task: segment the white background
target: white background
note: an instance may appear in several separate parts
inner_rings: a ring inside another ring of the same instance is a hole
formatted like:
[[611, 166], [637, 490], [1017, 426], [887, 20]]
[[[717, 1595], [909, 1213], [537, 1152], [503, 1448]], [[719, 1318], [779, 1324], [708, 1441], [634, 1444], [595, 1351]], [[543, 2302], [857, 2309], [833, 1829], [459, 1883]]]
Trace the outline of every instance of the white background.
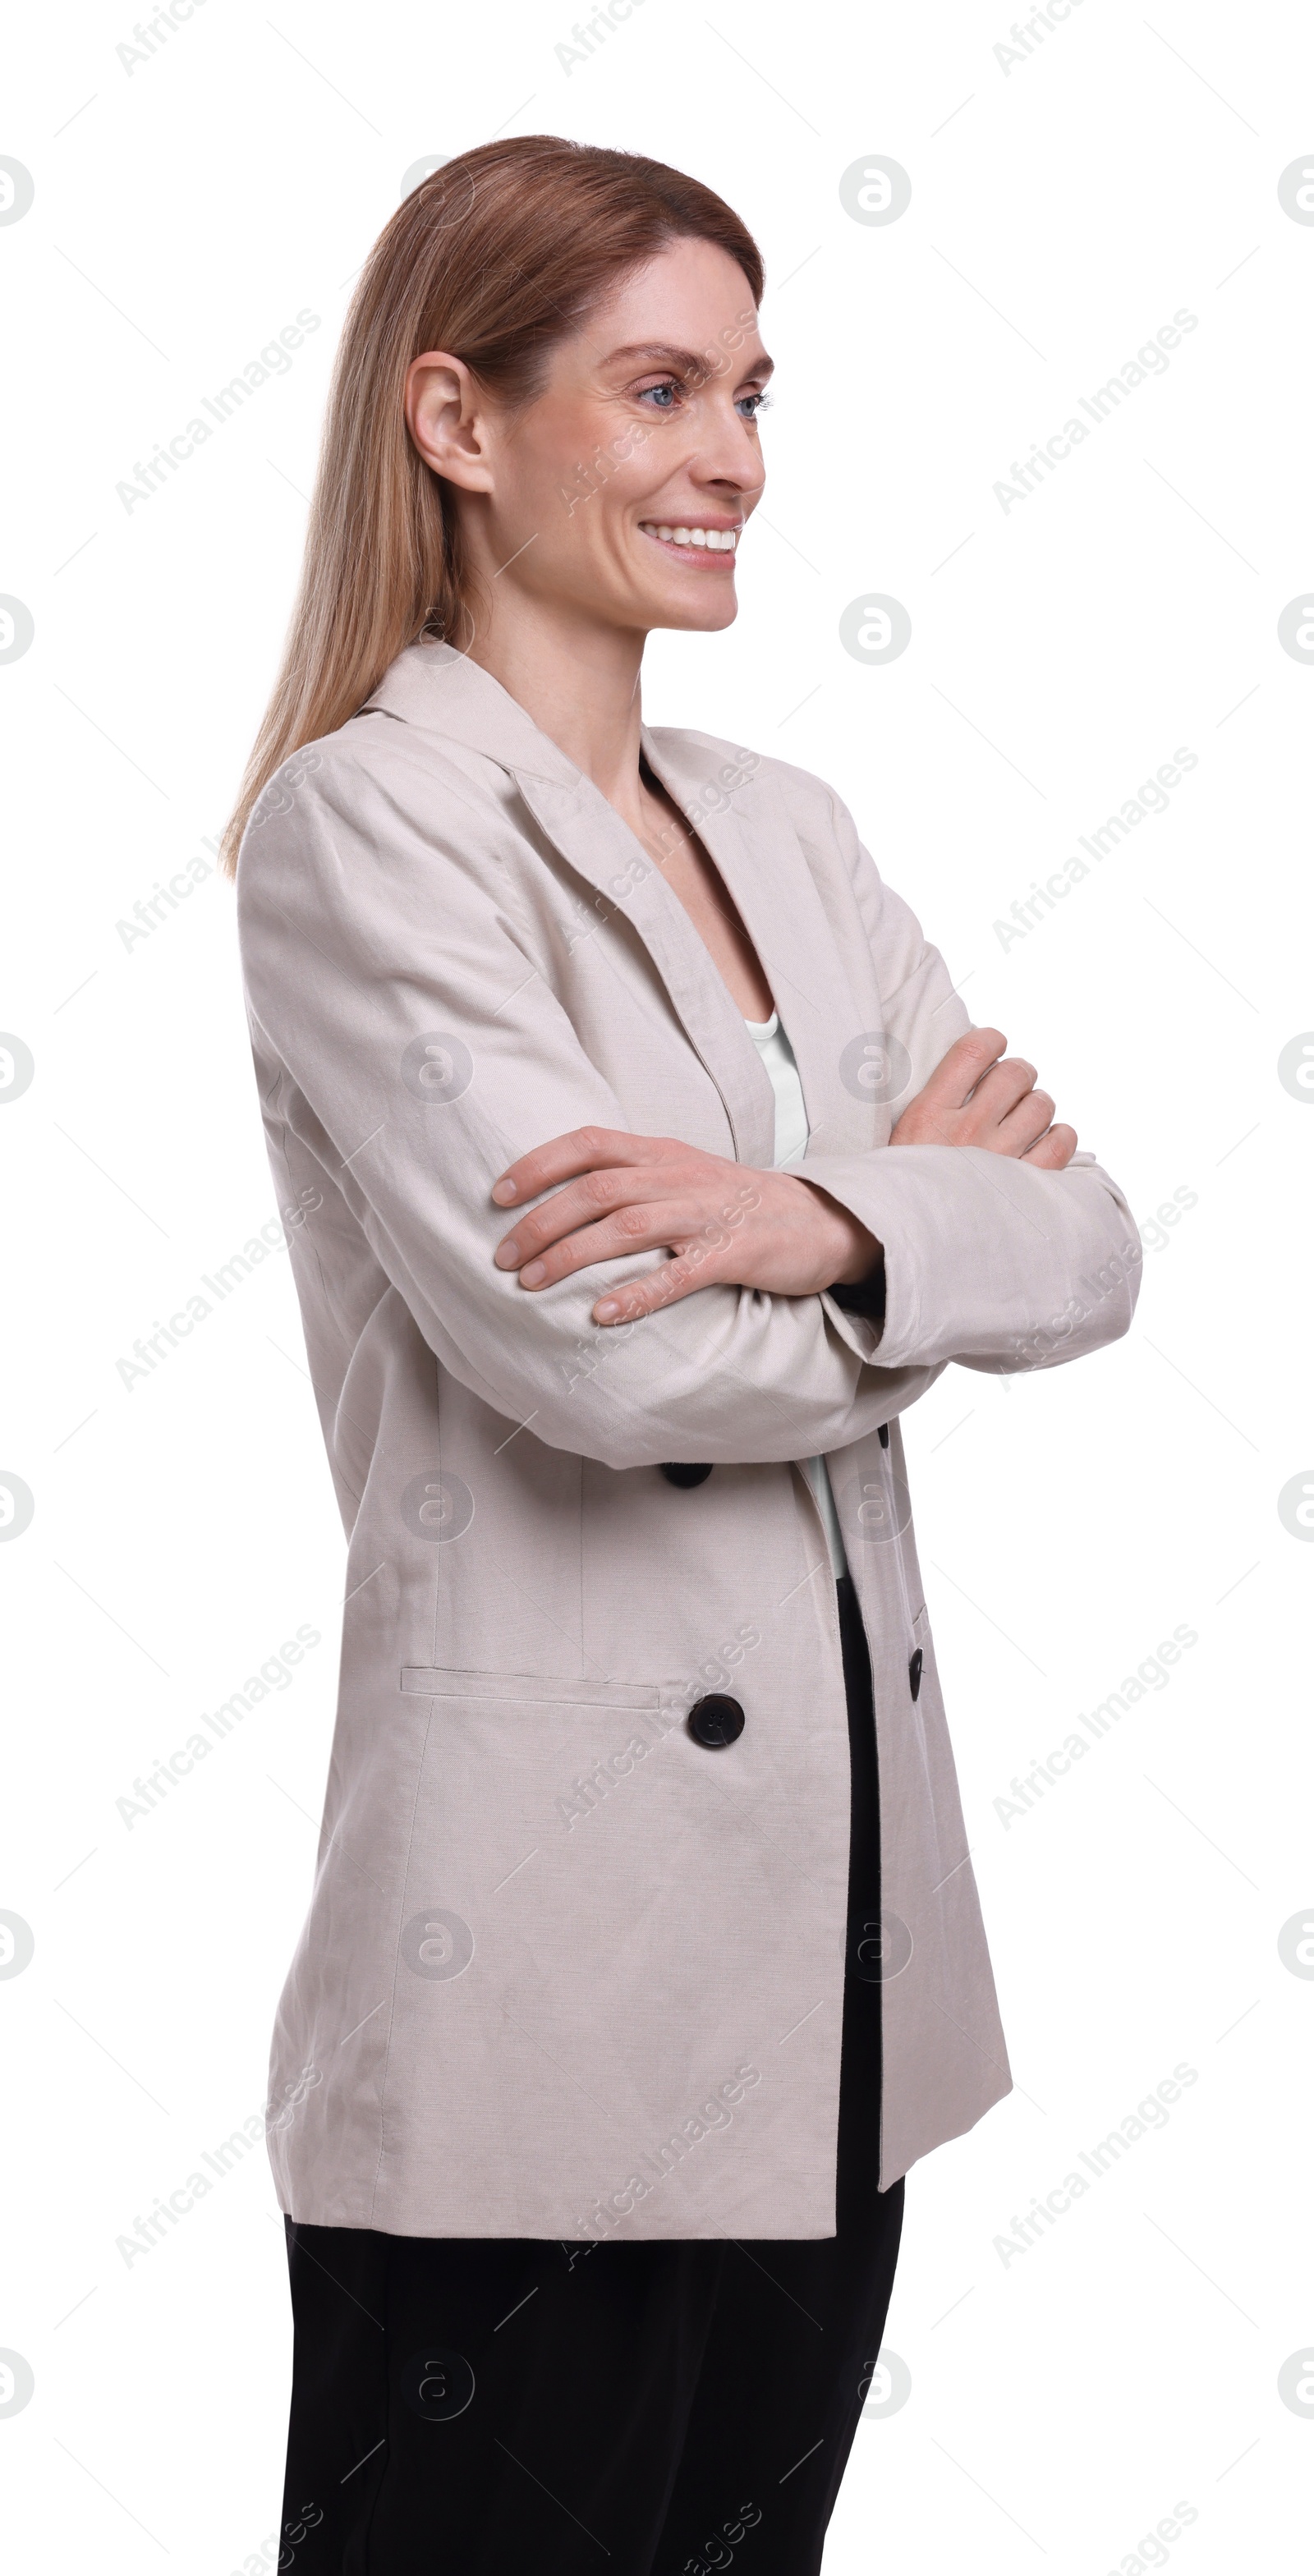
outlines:
[[[231, 891], [212, 873], [142, 938], [116, 926], [219, 832], [270, 683], [295, 580], [327, 374], [352, 280], [413, 162], [509, 131], [549, 131], [656, 153], [719, 188], [763, 243], [778, 397], [765, 429], [772, 483], [742, 555], [740, 621], [728, 636], [654, 643], [645, 707], [821, 772], [949, 959], [975, 1018], [1002, 1026], [1148, 1222], [1176, 1190], [1193, 1200], [1152, 1249], [1133, 1335], [1079, 1367], [1003, 1383], [951, 1369], [905, 1424], [928, 1589], [1017, 2088], [974, 2132], [914, 2169], [887, 2342], [912, 2373], [907, 2403], [862, 2423], [826, 2553], [827, 2576], [867, 2571], [1291, 2567], [1314, 2423], [1281, 2400], [1277, 2375], [1309, 2334], [1307, 2035], [1314, 1985], [1282, 1963], [1279, 1930], [1313, 1904], [1297, 1600], [1311, 1562], [1276, 1498], [1314, 1457], [1305, 1365], [1309, 1103], [1278, 1080], [1279, 1051], [1312, 1024], [1303, 749], [1314, 675], [1278, 643], [1277, 618], [1309, 576], [1310, 284], [1314, 231], [1282, 211], [1278, 176], [1307, 153], [1314, 23], [1291, 9], [1085, 0], [1011, 64], [1002, 7], [699, 9], [647, 0], [575, 64], [564, 9], [199, 5], [143, 62], [109, 8], [29, 9], [11, 32], [5, 152], [33, 173], [32, 211], [0, 231], [10, 365], [4, 590], [32, 612], [33, 645], [1, 668], [9, 905], [0, 1018], [36, 1059], [30, 1088], [0, 1099], [9, 1233], [3, 1466], [36, 1496], [32, 1526], [0, 1550], [11, 1676], [0, 1903], [33, 1928], [33, 1963], [0, 1986], [9, 2067], [2, 2345], [35, 2372], [32, 2402], [1, 2421], [14, 2567], [223, 2575], [273, 2564], [291, 2349], [280, 2225], [261, 2145], [147, 2255], [126, 2264], [115, 2240], [262, 2104], [272, 2010], [307, 1900], [332, 1719], [343, 1548], [281, 1252], [130, 1389], [115, 1364], [274, 1214], [236, 972]], [[323, 1642], [205, 1766], [129, 1830], [115, 1801], [304, 1622]], [[115, 489], [304, 307], [322, 319], [293, 362], [147, 500], [128, 510]], [[1030, 497], [1005, 511], [992, 488], [1182, 307], [1197, 328]], [[994, 1801], [1182, 1623], [1199, 1640], [1074, 1772], [1006, 1823]], [[1198, 766], [1050, 916], [1006, 947], [993, 926], [1182, 745]], [[1180, 2062], [1197, 2073], [1171, 2114], [1022, 2255], [994, 2242]], [[838, 621], [866, 584], [905, 603], [913, 641], [886, 667], [847, 656]], [[874, 152], [911, 174], [908, 212], [874, 227], [843, 210], [840, 176]], [[1140, 2545], [1180, 2499], [1195, 2510], [1176, 2538]]]

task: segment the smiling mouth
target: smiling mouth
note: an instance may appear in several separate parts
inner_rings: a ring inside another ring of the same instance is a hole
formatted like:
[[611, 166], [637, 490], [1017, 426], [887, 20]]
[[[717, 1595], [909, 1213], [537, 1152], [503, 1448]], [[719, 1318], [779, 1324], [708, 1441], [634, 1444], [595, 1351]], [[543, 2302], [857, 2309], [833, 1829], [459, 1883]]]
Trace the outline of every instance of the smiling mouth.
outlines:
[[669, 554], [680, 559], [691, 567], [732, 569], [741, 525], [696, 525], [641, 522], [640, 531]]

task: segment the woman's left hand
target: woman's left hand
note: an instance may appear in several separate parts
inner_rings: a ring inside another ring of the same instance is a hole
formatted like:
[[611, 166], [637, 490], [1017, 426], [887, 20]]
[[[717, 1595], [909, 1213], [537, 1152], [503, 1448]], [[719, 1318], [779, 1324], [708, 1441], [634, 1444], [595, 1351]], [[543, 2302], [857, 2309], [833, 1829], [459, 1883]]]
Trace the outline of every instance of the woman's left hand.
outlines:
[[674, 1256], [658, 1269], [608, 1289], [592, 1307], [593, 1320], [603, 1325], [632, 1321], [712, 1284], [733, 1284], [787, 1296], [811, 1296], [836, 1284], [855, 1284], [872, 1276], [882, 1258], [882, 1247], [860, 1222], [817, 1186], [788, 1173], [760, 1170], [706, 1153], [676, 1140], [587, 1127], [556, 1138], [516, 1161], [492, 1188], [496, 1204], [507, 1208], [552, 1188], [555, 1195], [521, 1217], [493, 1255], [500, 1268], [519, 1270], [521, 1285], [531, 1291], [547, 1287], [585, 1267], [631, 1254], [664, 1249]]

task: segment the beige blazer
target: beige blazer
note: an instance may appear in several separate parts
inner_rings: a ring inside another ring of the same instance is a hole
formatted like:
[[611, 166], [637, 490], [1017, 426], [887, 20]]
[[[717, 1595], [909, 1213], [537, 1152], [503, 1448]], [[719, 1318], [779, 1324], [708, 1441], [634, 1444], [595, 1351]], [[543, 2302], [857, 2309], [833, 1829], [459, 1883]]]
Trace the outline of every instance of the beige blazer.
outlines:
[[[490, 1257], [508, 1222], [489, 1186], [512, 1158], [580, 1123], [674, 1135], [752, 1167], [773, 1162], [773, 1092], [744, 1022], [683, 907], [601, 794], [493, 679], [444, 645], [405, 650], [359, 716], [285, 765], [258, 803], [239, 857], [238, 906], [258, 1084], [328, 1452], [349, 1540], [340, 1693], [317, 1874], [273, 2038], [269, 2142], [282, 2205], [299, 2220], [408, 2233], [564, 2239], [832, 2234], [849, 1816], [848, 1745], [835, 1594], [808, 1458], [825, 1455], [873, 1658], [880, 1784], [884, 2062], [881, 2188], [1011, 2089], [910, 1519], [898, 1418], [950, 1363], [1005, 1372], [1076, 1358], [1127, 1330], [1139, 1275], [1139, 1237], [1118, 1188], [1088, 1155], [1055, 1175], [976, 1149], [884, 1148], [898, 1111], [969, 1023], [940, 956], [859, 844], [849, 814], [816, 778], [693, 731], [645, 732], [647, 759], [707, 843], [756, 945], [798, 1062], [811, 1129], [805, 1169], [882, 1240], [889, 1288], [883, 1327], [818, 1296], [788, 1299], [717, 1284], [628, 1329], [590, 1323], [601, 1280], [633, 1273], [632, 1257], [530, 1296]], [[733, 1697], [745, 1719], [733, 1742], [709, 1746], [687, 1720], [709, 1693]], [[711, 1466], [694, 1488], [661, 1474], [671, 1460]]]

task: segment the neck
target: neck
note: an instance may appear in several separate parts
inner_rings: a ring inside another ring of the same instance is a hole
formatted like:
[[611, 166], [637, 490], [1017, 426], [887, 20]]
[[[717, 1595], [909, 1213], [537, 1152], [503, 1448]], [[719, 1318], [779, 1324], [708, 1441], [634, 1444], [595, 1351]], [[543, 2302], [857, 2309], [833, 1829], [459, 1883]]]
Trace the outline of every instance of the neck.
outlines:
[[565, 603], [549, 602], [511, 589], [504, 604], [499, 597], [470, 650], [470, 658], [489, 672], [632, 825], [640, 813], [641, 662], [646, 638], [642, 631], [610, 627]]

